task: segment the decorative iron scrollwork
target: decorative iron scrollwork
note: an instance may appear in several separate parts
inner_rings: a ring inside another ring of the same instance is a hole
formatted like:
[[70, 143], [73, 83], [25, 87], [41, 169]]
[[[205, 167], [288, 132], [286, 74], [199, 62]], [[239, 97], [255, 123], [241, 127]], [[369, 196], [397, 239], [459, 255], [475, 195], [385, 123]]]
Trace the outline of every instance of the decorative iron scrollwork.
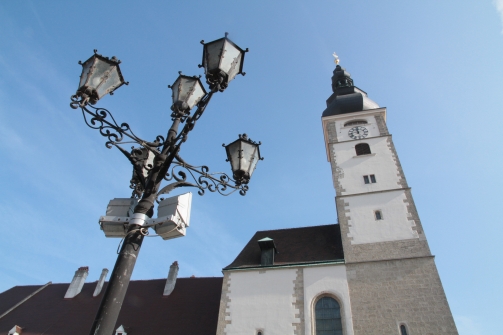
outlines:
[[79, 96], [74, 95], [71, 97], [72, 103], [70, 103], [72, 108], [76, 109], [80, 107], [86, 124], [91, 128], [99, 130], [100, 134], [108, 139], [108, 140], [105, 144], [107, 148], [111, 148], [119, 143], [123, 142], [124, 137], [127, 137], [143, 147], [158, 148], [164, 145], [165, 140], [163, 136], [159, 135], [156, 137], [155, 141], [151, 142], [145, 141], [134, 134], [128, 123], [122, 123], [119, 125], [111, 113], [107, 109], [95, 107], [87, 102], [89, 100], [82, 96], [79, 101]]
[[[173, 161], [173, 165], [170, 170], [166, 175], [164, 179], [168, 181], [173, 181], [187, 183], [188, 174], [190, 174], [195, 184], [189, 183], [193, 186], [199, 188], [198, 195], [204, 195], [206, 190], [213, 192], [217, 192], [222, 195], [227, 196], [239, 190], [239, 194], [244, 196], [249, 189], [247, 185], [242, 184], [238, 185], [234, 179], [230, 178], [227, 174], [220, 172], [209, 173], [209, 168], [206, 166], [193, 166], [186, 163]], [[159, 195], [164, 192], [162, 190], [157, 194]], [[195, 174], [199, 175], [198, 178]]]

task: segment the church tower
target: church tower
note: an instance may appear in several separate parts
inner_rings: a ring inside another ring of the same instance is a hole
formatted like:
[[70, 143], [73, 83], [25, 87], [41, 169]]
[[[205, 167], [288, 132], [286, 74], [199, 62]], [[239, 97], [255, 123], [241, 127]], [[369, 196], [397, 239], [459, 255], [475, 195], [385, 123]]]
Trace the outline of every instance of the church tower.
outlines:
[[367, 97], [366, 93], [355, 86], [349, 73], [337, 64], [332, 80], [333, 93], [327, 101], [327, 107], [322, 116], [322, 122], [328, 159], [331, 165], [336, 197], [338, 224], [288, 228], [256, 232], [231, 264], [223, 269], [223, 279], [216, 335], [424, 335], [457, 334], [456, 327], [408, 185], [386, 124], [386, 110]]
[[346, 267], [354, 332], [355, 335], [383, 334], [458, 334], [422, 225], [390, 134], [386, 125], [386, 110], [367, 97], [367, 93], [355, 87], [350, 74], [338, 64], [332, 76], [332, 94], [327, 101], [327, 109], [321, 114], [327, 154], [331, 167], [334, 186], [336, 193], [336, 204]]

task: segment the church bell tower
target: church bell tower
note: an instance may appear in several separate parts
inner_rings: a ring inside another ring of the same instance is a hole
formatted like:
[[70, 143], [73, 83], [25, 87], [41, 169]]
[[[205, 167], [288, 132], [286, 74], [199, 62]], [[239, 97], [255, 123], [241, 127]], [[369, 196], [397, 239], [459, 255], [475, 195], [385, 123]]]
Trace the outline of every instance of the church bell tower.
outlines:
[[355, 86], [349, 73], [338, 64], [333, 72], [332, 83], [333, 94], [327, 99], [327, 107], [322, 115], [322, 120], [327, 156], [331, 166], [333, 182], [336, 193], [336, 205], [347, 272], [355, 334], [458, 334], [432, 255], [408, 185], [390, 134], [386, 125], [387, 110], [368, 98], [367, 93]]

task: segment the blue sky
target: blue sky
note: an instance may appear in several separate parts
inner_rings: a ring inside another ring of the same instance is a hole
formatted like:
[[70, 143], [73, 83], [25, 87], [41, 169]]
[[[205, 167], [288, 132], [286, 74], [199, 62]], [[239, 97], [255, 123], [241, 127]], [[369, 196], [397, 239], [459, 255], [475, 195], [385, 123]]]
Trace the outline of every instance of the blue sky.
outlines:
[[208, 165], [212, 171], [230, 171], [221, 144], [231, 142], [242, 132], [263, 143], [261, 149], [265, 160], [259, 163], [247, 196], [194, 195], [191, 225], [185, 238], [165, 242], [158, 238], [148, 238], [144, 244], [132, 279], [163, 278], [173, 260], [179, 260], [181, 276], [221, 276], [220, 269], [230, 263], [255, 231], [334, 223], [337, 219], [329, 164], [325, 155], [320, 117], [331, 91], [330, 80], [334, 66], [332, 54], [335, 50], [357, 86], [388, 111], [388, 125], [410, 186], [460, 334], [499, 334], [503, 292], [501, 212], [502, 171], [503, 77], [503, 1], [306, 1], [152, 1], [147, 4], [134, 1], [91, 1], [83, 2], [51, 1], [0, 1], [0, 188], [4, 193], [0, 206], [3, 251], [0, 255], [0, 292], [16, 285], [69, 282], [78, 266], [90, 266], [89, 281], [97, 280], [102, 268], [113, 268], [119, 239], [105, 239], [96, 222], [111, 198], [129, 196], [130, 163], [115, 149], [107, 150], [99, 133], [86, 127], [79, 112], [69, 108], [70, 98], [77, 86], [81, 68], [76, 61], [88, 59], [95, 48], [104, 55], [121, 58], [121, 69], [129, 84], [97, 104], [112, 111], [118, 122], [128, 122], [139, 136], [149, 140], [165, 134], [170, 124], [169, 111], [171, 95], [167, 85], [172, 84], [180, 70], [185, 74], [202, 74], [200, 40], [211, 41], [229, 32], [229, 37], [243, 48], [250, 48], [244, 63], [245, 77], [238, 76], [224, 93], [216, 95], [182, 149], [182, 158], [194, 165]]

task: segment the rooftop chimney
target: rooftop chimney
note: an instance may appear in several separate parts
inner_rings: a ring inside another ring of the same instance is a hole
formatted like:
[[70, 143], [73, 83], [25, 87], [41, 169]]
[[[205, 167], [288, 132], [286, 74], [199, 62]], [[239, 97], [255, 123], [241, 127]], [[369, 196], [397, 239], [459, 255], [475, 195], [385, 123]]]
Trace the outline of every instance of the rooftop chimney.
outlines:
[[99, 295], [102, 289], [107, 275], [109, 270], [105, 268], [104, 268], [97, 283], [96, 289], [95, 290], [93, 294], [93, 297], [95, 297]]
[[127, 335], [126, 330], [125, 332], [125, 327], [122, 325], [118, 327], [115, 332], [115, 335]]
[[78, 295], [81, 291], [88, 275], [89, 269], [88, 267], [80, 267], [75, 273], [74, 277], [64, 297], [65, 298], [73, 298]]
[[178, 272], [179, 268], [176, 260], [170, 267], [170, 268], [163, 295], [165, 296], [169, 296], [172, 292], [174, 289], [176, 282]]
[[16, 325], [9, 331], [8, 335], [18, 335], [22, 334], [22, 328]]

